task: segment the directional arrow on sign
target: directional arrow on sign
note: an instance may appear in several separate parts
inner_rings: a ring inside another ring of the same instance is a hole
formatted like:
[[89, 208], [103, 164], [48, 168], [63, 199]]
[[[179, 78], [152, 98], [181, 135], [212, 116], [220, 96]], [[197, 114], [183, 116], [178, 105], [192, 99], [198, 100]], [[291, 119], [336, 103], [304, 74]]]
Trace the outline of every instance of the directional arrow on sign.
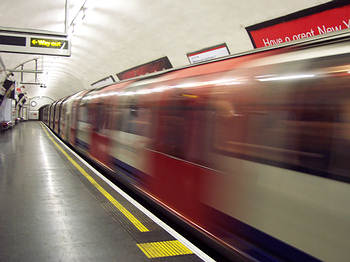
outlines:
[[35, 40], [32, 40], [32, 44], [35, 44], [33, 45], [37, 44], [37, 40], [33, 39]]

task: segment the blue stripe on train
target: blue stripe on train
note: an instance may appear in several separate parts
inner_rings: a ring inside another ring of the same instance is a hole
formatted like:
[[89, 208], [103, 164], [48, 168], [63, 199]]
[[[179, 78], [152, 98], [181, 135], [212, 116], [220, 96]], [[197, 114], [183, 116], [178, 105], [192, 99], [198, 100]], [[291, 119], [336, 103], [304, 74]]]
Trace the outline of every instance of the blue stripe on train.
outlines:
[[113, 157], [113, 165], [118, 169], [122, 169], [127, 172], [123, 172], [130, 178], [137, 182], [138, 184], [142, 184], [144, 180], [143, 178], [147, 175], [146, 174], [139, 170], [123, 162], [118, 159]]
[[84, 142], [85, 141], [79, 140], [81, 139], [76, 138], [76, 142], [75, 140], [77, 146], [80, 147], [85, 150], [89, 150], [89, 144]]
[[240, 249], [251, 256], [261, 261], [302, 261], [319, 262], [322, 261], [292, 246], [257, 229], [239, 220], [225, 214], [213, 208], [209, 207], [210, 211], [216, 219], [216, 222], [212, 229], [217, 233], [221, 239], [232, 239], [232, 245]]

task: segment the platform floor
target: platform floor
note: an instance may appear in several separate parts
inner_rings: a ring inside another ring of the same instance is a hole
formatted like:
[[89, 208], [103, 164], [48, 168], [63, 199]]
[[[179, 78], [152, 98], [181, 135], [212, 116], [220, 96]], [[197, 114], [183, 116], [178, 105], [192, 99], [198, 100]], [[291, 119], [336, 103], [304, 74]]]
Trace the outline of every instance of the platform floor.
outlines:
[[[172, 246], [165, 244], [165, 249], [171, 249], [167, 254], [152, 247], [152, 243], [157, 243], [158, 249], [165, 243], [171, 243], [179, 244], [176, 240], [112, 189], [102, 180], [90, 171], [70, 153], [66, 150], [66, 156], [53, 141], [59, 142], [47, 132], [40, 122], [23, 122], [0, 135], [0, 261], [141, 261], [203, 261], [180, 245], [171, 252]], [[136, 227], [125, 214], [118, 209], [116, 203], [120, 204], [143, 224], [149, 231], [144, 232]], [[109, 199], [80, 172], [67, 158], [69, 156], [105, 190]], [[176, 250], [180, 250], [178, 255]]]

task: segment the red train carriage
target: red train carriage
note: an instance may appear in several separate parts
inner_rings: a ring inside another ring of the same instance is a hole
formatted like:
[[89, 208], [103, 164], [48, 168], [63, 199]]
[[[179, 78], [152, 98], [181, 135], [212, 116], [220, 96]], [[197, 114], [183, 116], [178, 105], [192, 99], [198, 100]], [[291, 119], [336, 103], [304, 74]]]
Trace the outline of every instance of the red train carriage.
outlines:
[[[269, 261], [283, 260], [308, 261], [328, 260], [341, 261], [347, 258], [350, 213], [347, 207], [350, 196], [348, 155], [350, 151], [350, 88], [350, 54], [348, 36], [340, 36], [325, 43], [321, 41], [241, 56], [167, 72], [152, 76], [121, 82], [101, 89], [81, 92], [49, 107], [49, 126], [57, 132], [67, 142], [96, 163], [113, 172], [144, 195], [191, 225], [205, 235], [247, 258]], [[60, 120], [54, 127], [54, 119]]]

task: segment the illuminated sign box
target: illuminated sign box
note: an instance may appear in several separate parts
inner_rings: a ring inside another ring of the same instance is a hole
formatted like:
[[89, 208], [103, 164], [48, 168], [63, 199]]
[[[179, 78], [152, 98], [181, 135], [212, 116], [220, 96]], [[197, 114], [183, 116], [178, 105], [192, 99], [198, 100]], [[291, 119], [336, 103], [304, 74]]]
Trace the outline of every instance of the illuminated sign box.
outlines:
[[42, 34], [36, 34], [34, 35], [25, 33], [9, 32], [11, 33], [4, 32], [0, 32], [0, 52], [2, 52], [28, 54], [55, 55], [54, 56], [71, 56], [71, 48], [70, 41], [66, 37], [62, 36], [51, 38], [46, 35]]
[[254, 48], [266, 47], [301, 39], [307, 38], [318, 35], [322, 35], [330, 32], [339, 31], [350, 28], [350, 5], [349, 1], [334, 1], [307, 9], [285, 16], [261, 23], [252, 26], [246, 27]]
[[30, 38], [30, 46], [33, 47], [49, 48], [56, 49], [63, 49], [67, 50], [68, 48], [68, 41], [66, 40], [49, 39], [39, 38]]
[[199, 50], [194, 52], [188, 53], [187, 54], [190, 64], [202, 62], [209, 60], [215, 59], [221, 57], [228, 56], [230, 53], [226, 44], [227, 43], [223, 43], [223, 44], [218, 45]]
[[98, 88], [102, 87], [115, 83], [115, 80], [113, 76], [109, 76], [107, 77], [102, 79], [91, 84], [92, 87], [94, 88]]
[[122, 80], [128, 79], [147, 74], [172, 68], [172, 65], [169, 60], [168, 57], [162, 57], [162, 58], [143, 64], [124, 71], [117, 74], [118, 78]]

